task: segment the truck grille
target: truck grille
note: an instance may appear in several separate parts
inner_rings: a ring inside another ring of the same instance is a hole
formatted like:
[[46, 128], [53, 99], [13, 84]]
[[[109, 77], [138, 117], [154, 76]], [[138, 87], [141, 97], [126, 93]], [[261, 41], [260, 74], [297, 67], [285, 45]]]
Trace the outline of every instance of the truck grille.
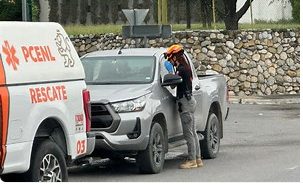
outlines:
[[94, 128], [108, 128], [112, 125], [113, 121], [113, 118], [110, 113], [106, 105], [102, 104], [92, 104], [91, 107], [91, 127]]

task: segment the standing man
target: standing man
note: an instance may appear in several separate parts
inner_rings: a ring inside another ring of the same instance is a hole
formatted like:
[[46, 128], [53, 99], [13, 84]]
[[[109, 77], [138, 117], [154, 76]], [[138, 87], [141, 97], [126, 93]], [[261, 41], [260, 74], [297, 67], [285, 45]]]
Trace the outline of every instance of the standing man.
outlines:
[[201, 154], [199, 141], [196, 129], [194, 114], [196, 108], [196, 104], [197, 104], [195, 99], [192, 95], [192, 73], [191, 68], [184, 55], [184, 51], [181, 46], [177, 45], [173, 45], [169, 47], [166, 53], [167, 58], [171, 63], [172, 65], [177, 67], [176, 74], [182, 78], [182, 83], [177, 85], [177, 100], [179, 108], [178, 111], [179, 111], [182, 124], [184, 138], [185, 138], [188, 149], [188, 156], [189, 160], [179, 166], [182, 169], [187, 169], [199, 167], [204, 166], [201, 158]]

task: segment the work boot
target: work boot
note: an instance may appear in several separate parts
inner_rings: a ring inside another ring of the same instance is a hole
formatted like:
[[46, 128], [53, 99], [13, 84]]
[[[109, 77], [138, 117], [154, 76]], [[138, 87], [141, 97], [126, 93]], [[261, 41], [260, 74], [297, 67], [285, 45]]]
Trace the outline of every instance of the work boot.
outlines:
[[197, 158], [196, 161], [198, 167], [202, 167], [203, 166], [203, 162], [201, 158]]
[[186, 169], [197, 168], [198, 167], [197, 164], [196, 160], [192, 160], [188, 161], [184, 163], [179, 166], [180, 169]]

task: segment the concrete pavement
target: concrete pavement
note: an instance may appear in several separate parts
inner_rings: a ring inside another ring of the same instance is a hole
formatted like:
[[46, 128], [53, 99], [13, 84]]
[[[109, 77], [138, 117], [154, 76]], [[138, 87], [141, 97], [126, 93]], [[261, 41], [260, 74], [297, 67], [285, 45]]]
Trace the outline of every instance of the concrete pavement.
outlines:
[[230, 96], [229, 101], [230, 104], [278, 104], [276, 105], [283, 104], [300, 104], [300, 95], [298, 94], [290, 94], [286, 95], [278, 95], [260, 96]]

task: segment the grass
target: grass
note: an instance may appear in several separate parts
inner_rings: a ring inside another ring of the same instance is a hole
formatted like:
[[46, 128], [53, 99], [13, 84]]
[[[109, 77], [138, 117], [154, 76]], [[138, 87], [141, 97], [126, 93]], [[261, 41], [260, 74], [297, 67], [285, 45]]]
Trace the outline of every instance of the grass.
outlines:
[[68, 34], [71, 35], [89, 34], [99, 34], [114, 33], [116, 34], [121, 33], [122, 29], [122, 25], [85, 25], [87, 26], [81, 25], [67, 25], [69, 26], [64, 26], [65, 29]]
[[[91, 25], [87, 26], [81, 25], [69, 25], [64, 27], [66, 31], [69, 35], [91, 34], [103, 34], [112, 33], [117, 34], [121, 33], [122, 29], [122, 25], [119, 25], [108, 24], [104, 25]], [[239, 24], [239, 30], [260, 29], [260, 30], [267, 29], [285, 29], [296, 28], [300, 28], [300, 24], [298, 23], [257, 23], [252, 25], [250, 24]], [[191, 24], [191, 29], [189, 30], [212, 30], [214, 29], [214, 25], [210, 28], [205, 28], [200, 24]], [[173, 24], [172, 26], [172, 30], [175, 31], [186, 31], [186, 24]], [[217, 23], [216, 25], [216, 29], [223, 30], [225, 29], [225, 25], [222, 23]]]

